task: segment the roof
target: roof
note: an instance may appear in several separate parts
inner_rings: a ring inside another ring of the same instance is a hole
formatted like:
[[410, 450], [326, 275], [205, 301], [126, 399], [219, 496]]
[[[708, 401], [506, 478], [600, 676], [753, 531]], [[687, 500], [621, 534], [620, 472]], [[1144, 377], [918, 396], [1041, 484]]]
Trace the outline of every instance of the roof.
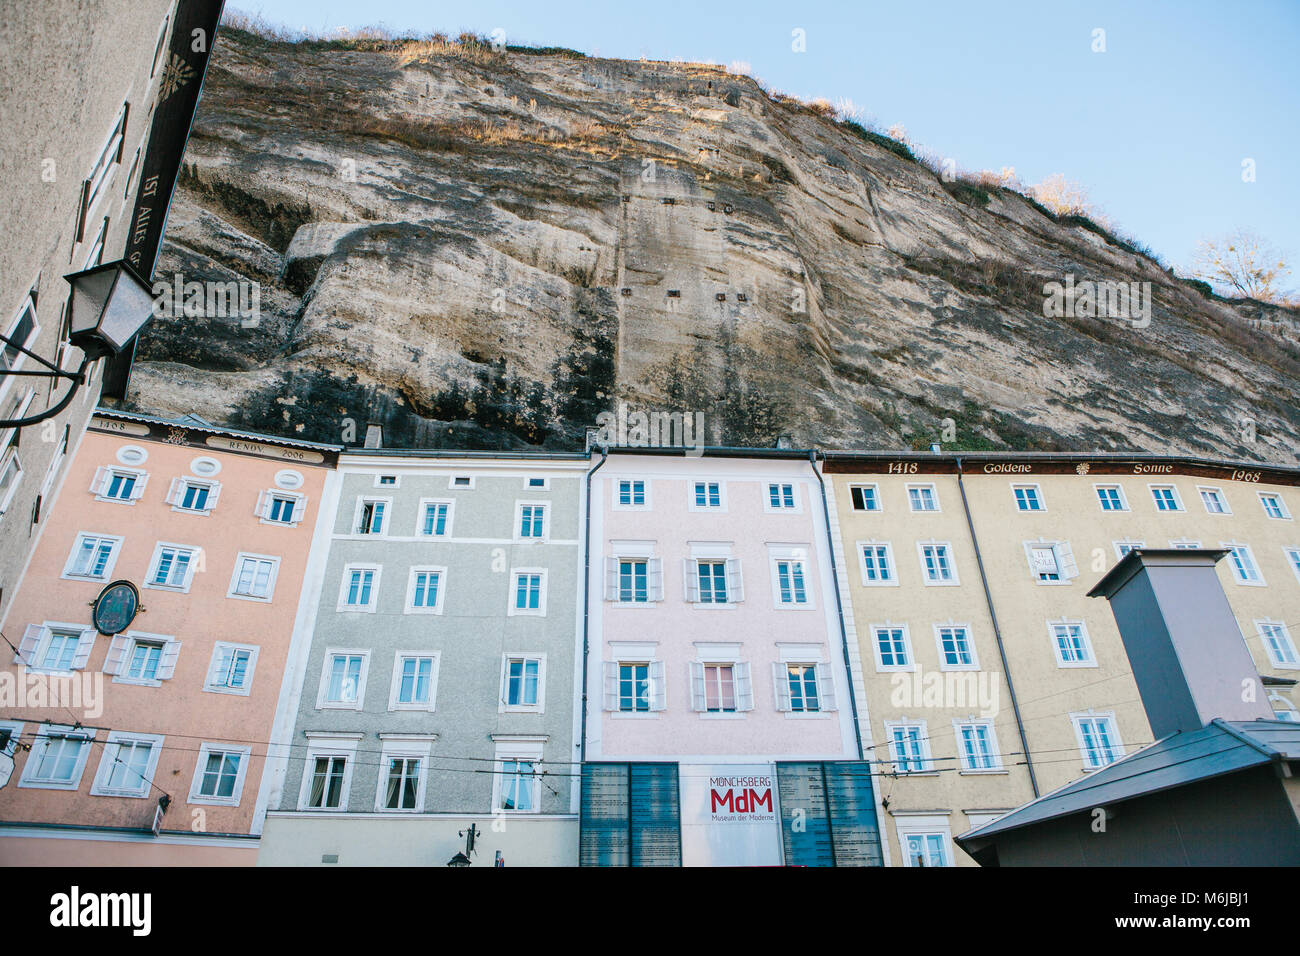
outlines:
[[1015, 830], [1181, 786], [1275, 762], [1300, 760], [1300, 723], [1274, 720], [1228, 721], [1217, 719], [1202, 729], [1173, 734], [1057, 790], [1039, 798], [983, 826], [954, 838], [969, 853], [991, 838]]
[[343, 450], [343, 446], [339, 445], [319, 443], [261, 433], [232, 429], [213, 424], [200, 416], [191, 413], [172, 419], [130, 412], [99, 406], [93, 412], [94, 417], [132, 421], [149, 424], [176, 426], [263, 443], [318, 450], [336, 452]]

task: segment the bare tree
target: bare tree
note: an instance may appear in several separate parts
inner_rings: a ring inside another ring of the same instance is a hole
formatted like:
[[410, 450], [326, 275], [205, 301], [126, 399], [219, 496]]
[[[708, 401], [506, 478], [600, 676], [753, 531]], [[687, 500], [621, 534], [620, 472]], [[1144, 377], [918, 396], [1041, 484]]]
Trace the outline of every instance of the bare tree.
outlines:
[[1078, 214], [1087, 216], [1095, 220], [1099, 219], [1100, 213], [1091, 203], [1084, 188], [1077, 183], [1068, 181], [1063, 174], [1057, 173], [1049, 176], [1029, 189], [1029, 193], [1035, 200], [1058, 216]]
[[1192, 275], [1225, 291], [1262, 301], [1283, 303], [1286, 297], [1280, 287], [1290, 269], [1283, 256], [1273, 247], [1257, 234], [1243, 227], [1225, 236], [1201, 241], [1191, 263]]

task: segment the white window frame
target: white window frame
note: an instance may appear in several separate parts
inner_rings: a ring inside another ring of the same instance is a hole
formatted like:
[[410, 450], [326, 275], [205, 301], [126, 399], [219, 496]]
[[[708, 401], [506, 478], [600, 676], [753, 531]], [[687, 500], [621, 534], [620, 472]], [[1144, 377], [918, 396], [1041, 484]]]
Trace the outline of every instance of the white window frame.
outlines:
[[[876, 514], [884, 511], [883, 499], [878, 482], [850, 482], [848, 486], [849, 513]], [[853, 506], [853, 492], [854, 488], [872, 489], [875, 507], [858, 509]]]
[[[707, 609], [733, 609], [744, 600], [744, 583], [740, 559], [733, 556], [731, 545], [691, 544], [691, 556], [683, 561], [684, 600], [694, 608]], [[726, 602], [702, 601], [698, 570], [701, 563], [724, 564], [724, 581], [726, 589]]]
[[[928, 730], [928, 722], [924, 719], [910, 719], [904, 715], [898, 718], [884, 721], [885, 735], [889, 750], [889, 760], [893, 767], [893, 771], [900, 776], [933, 775], [937, 774], [934, 763]], [[900, 760], [894, 737], [894, 729], [905, 729], [914, 727], [920, 729], [918, 740], [921, 752], [920, 758], [921, 768], [916, 770], [902, 769], [899, 765], [905, 761]]]
[[[611, 504], [611, 511], [651, 511], [651, 481], [645, 478], [623, 477], [612, 478], [613, 486], [613, 492]], [[643, 487], [644, 504], [631, 503], [623, 505], [620, 501], [621, 495], [621, 485], [625, 482], [633, 485], [639, 482]]]
[[[638, 608], [653, 607], [664, 600], [664, 579], [662, 559], [654, 555], [655, 542], [610, 542], [611, 555], [606, 559], [605, 572], [605, 600], [621, 608]], [[644, 561], [647, 566], [647, 601], [628, 600], [621, 600], [621, 565], [623, 561], [637, 562]]]
[[[1292, 516], [1284, 500], [1279, 492], [1271, 492], [1259, 491], [1258, 496], [1261, 503], [1261, 507], [1264, 511], [1265, 515], [1272, 520], [1292, 520]], [[1275, 516], [1269, 513], [1264, 500], [1271, 499], [1275, 501], [1281, 513]]]
[[1296, 577], [1298, 582], [1300, 582], [1300, 546], [1283, 546], [1284, 558]]
[[[296, 527], [304, 520], [308, 496], [300, 492], [278, 488], [261, 490], [254, 513], [262, 524], [280, 527]], [[271, 509], [274, 497], [291, 501], [290, 521], [281, 521], [270, 517]]]
[[[547, 654], [537, 652], [508, 652], [503, 653], [501, 663], [499, 704], [497, 713], [528, 713], [541, 714], [545, 713], [545, 699]], [[508, 703], [508, 665], [510, 660], [522, 660], [538, 660], [538, 676], [537, 703], [512, 705]]]
[[[112, 638], [104, 664], [104, 672], [113, 674], [113, 682], [140, 686], [159, 687], [174, 676], [174, 669], [182, 644], [174, 636], [133, 630], [129, 630]], [[152, 678], [134, 678], [127, 675], [135, 649], [142, 644], [161, 645], [159, 660], [159, 676]], [[111, 660], [120, 646], [121, 654], [114, 664]], [[169, 653], [171, 658], [170, 664], [168, 660]]]
[[[92, 489], [97, 501], [133, 506], [142, 497], [149, 478], [149, 472], [140, 468], [113, 465], [100, 467], [96, 473]], [[129, 498], [112, 497], [107, 495], [113, 476], [134, 477], [136, 481]]]
[[[106, 736], [99, 765], [90, 789], [90, 795], [142, 799], [150, 796], [164, 741], [164, 735], [118, 731], [110, 731]], [[122, 743], [148, 743], [150, 747], [149, 761], [143, 778], [138, 786], [131, 788], [108, 788], [107, 783]]]
[[[1099, 712], [1090, 710], [1086, 712], [1077, 712], [1068, 714], [1075, 732], [1077, 744], [1083, 765], [1084, 772], [1094, 772], [1122, 759], [1126, 754], [1126, 750], [1119, 732], [1118, 722], [1113, 711]], [[1083, 720], [1109, 720], [1109, 726], [1113, 739], [1113, 745], [1118, 754], [1113, 761], [1091, 767], [1088, 762], [1088, 753], [1082, 730], [1082, 724]]]
[[[1273, 669], [1286, 670], [1300, 670], [1300, 653], [1286, 623], [1269, 619], [1255, 619], [1256, 634], [1264, 648], [1268, 659]], [[1266, 626], [1279, 628], [1283, 640], [1290, 650], [1292, 661], [1286, 662], [1278, 659], [1263, 631]]]
[[[281, 557], [240, 551], [237, 555], [227, 595], [228, 598], [250, 601], [256, 603], [268, 604], [272, 603], [277, 582]], [[242, 573], [242, 567], [245, 560], [264, 561], [271, 563], [271, 569], [268, 580], [267, 593], [263, 596], [247, 594], [235, 591]]]
[[[378, 605], [379, 589], [382, 573], [382, 565], [371, 563], [357, 562], [344, 565], [336, 610], [340, 612], [367, 613], [375, 613]], [[351, 576], [354, 571], [372, 571], [374, 576], [370, 592], [370, 602], [363, 605], [351, 605], [346, 603], [349, 589]]]
[[[1217, 486], [1197, 485], [1197, 493], [1207, 514], [1215, 516], [1231, 516], [1233, 512], [1221, 487]], [[1206, 498], [1207, 494], [1215, 496], [1223, 511], [1212, 511]]]
[[[979, 671], [979, 656], [972, 628], [968, 623], [950, 620], [946, 622], [936, 623], [932, 625], [941, 671]], [[967, 664], [951, 664], [947, 662], [943, 644], [942, 629], [961, 629], [965, 635], [965, 644], [971, 658], [971, 662]]]
[[[765, 513], [774, 514], [801, 514], [803, 510], [803, 497], [802, 493], [803, 482], [777, 478], [764, 481], [762, 487], [762, 500]], [[774, 507], [771, 502], [771, 490], [773, 486], [780, 488], [787, 486], [791, 489], [793, 504], [789, 506], [781, 505]]]
[[[190, 593], [195, 574], [199, 566], [204, 563], [203, 549], [199, 546], [182, 544], [173, 542], [159, 541], [155, 546], [142, 587], [175, 593]], [[184, 583], [177, 585], [154, 583], [157, 572], [161, 563], [162, 554], [165, 549], [187, 551], [191, 555], [186, 567]]]
[[[950, 541], [924, 540], [916, 544], [923, 584], [928, 587], [939, 587], [960, 586], [960, 582], [955, 555], [955, 551]], [[951, 578], [947, 580], [932, 580], [926, 571], [925, 552], [925, 547], [942, 547], [946, 550]]]
[[[80, 789], [82, 779], [98, 730], [81, 728], [75, 729], [69, 725], [39, 724], [18, 783], [19, 788], [75, 791]], [[66, 782], [51, 781], [36, 778], [37, 756], [37, 746], [47, 746], [46, 740], [63, 736], [79, 738], [83, 741], [71, 779]]]
[[[823, 648], [818, 645], [788, 643], [779, 645], [779, 660], [773, 663], [774, 694], [776, 699], [776, 709], [787, 719], [824, 719], [833, 715], [839, 708], [837, 692], [832, 671], [825, 659]], [[813, 667], [818, 703], [817, 710], [794, 710], [788, 683], [788, 670], [791, 665]]]
[[[400, 649], [395, 652], [390, 683], [388, 705], [388, 712], [408, 711], [432, 713], [436, 711], [440, 657], [440, 651], [425, 649]], [[403, 663], [406, 659], [431, 658], [429, 698], [428, 703], [416, 702], [403, 702], [399, 700], [400, 695]]]
[[[38, 625], [31, 625], [26, 629], [23, 640], [19, 646], [20, 654], [15, 656], [15, 663], [22, 663], [28, 673], [66, 676], [86, 668], [98, 635], [94, 627], [88, 628], [83, 624], [77, 624], [47, 620]], [[34, 663], [44, 658], [57, 631], [62, 636], [69, 636], [74, 633], [79, 634], [77, 648], [70, 667], [66, 670], [45, 667]], [[26, 655], [21, 654], [23, 648], [32, 645]], [[33, 645], [30, 637], [36, 637]]]
[[[991, 718], [982, 718], [973, 715], [963, 718], [953, 718], [952, 722], [960, 775], [1003, 774], [1008, 772], [1004, 765], [994, 722]], [[968, 758], [962, 738], [962, 728], [975, 725], [983, 726], [987, 731], [991, 750], [989, 756], [992, 766], [987, 768], [975, 767], [968, 763]]]
[[[1100, 509], [1103, 513], [1115, 513], [1128, 512], [1130, 508], [1123, 484], [1109, 482], [1093, 483], [1094, 493]], [[1102, 503], [1102, 489], [1115, 489], [1118, 493], [1120, 507], [1108, 509]]]
[[[503, 740], [498, 742], [494, 753], [492, 802], [490, 811], [495, 815], [535, 815], [541, 813], [543, 790], [541, 785], [543, 757], [543, 742], [539, 740]], [[533, 765], [533, 808], [528, 810], [506, 809], [501, 807], [502, 791], [505, 778], [505, 766], [506, 761], [530, 761]]]
[[[165, 499], [173, 512], [192, 515], [208, 516], [219, 502], [221, 483], [214, 478], [205, 478], [193, 476], [184, 476], [173, 479]], [[183, 505], [184, 497], [190, 486], [207, 489], [208, 494], [203, 508], [188, 508]]]
[[1225, 556], [1225, 560], [1231, 564], [1231, 575], [1234, 582], [1240, 586], [1257, 587], [1266, 587], [1267, 583], [1259, 563], [1249, 545], [1236, 542], [1221, 542], [1219, 547], [1230, 550], [1242, 548], [1254, 569], [1256, 578], [1251, 580], [1244, 580], [1238, 575], [1232, 553]]
[[[307, 732], [309, 741], [303, 767], [298, 806], [298, 810], [315, 813], [341, 813], [349, 811], [350, 791], [356, 767], [358, 743], [364, 734], [358, 733], [343, 734], [331, 733]], [[338, 807], [309, 807], [314, 763], [318, 757], [343, 757], [345, 762]]]
[[[385, 733], [381, 735], [382, 740], [374, 808], [376, 813], [389, 814], [411, 814], [424, 812], [432, 745], [435, 735], [405, 735]], [[416, 805], [411, 808], [389, 808], [385, 805], [390, 760], [395, 759], [417, 759], [419, 763], [416, 792]]]
[[[546, 491], [550, 490], [550, 477], [545, 475], [535, 475], [528, 475], [523, 478], [523, 487], [525, 490], [538, 491]], [[538, 480], [542, 482], [538, 486], [531, 483]]]
[[[915, 672], [918, 666], [911, 640], [909, 624], [886, 621], [869, 625], [869, 631], [877, 672], [883, 673], [902, 672]], [[882, 630], [901, 630], [904, 650], [907, 660], [907, 664], [884, 664], [878, 633]]]
[[1130, 551], [1145, 548], [1146, 544], [1144, 540], [1125, 538], [1111, 542], [1117, 558], [1117, 559], [1122, 560], [1128, 552], [1124, 551], [1125, 546]]
[[[1183, 513], [1186, 509], [1177, 486], [1171, 483], [1148, 483], [1148, 487], [1153, 503], [1153, 507], [1157, 514]], [[1156, 491], [1166, 489], [1172, 491], [1175, 507], [1168, 509], [1160, 508]]]
[[[417, 538], [438, 540], [451, 538], [453, 534], [453, 524], [456, 502], [454, 498], [426, 498], [419, 499], [416, 523], [414, 534]], [[424, 530], [426, 514], [428, 507], [434, 505], [446, 505], [446, 515], [444, 521], [444, 529], [442, 534], [427, 534]]]
[[[387, 537], [391, 526], [393, 497], [366, 495], [358, 495], [356, 502], [353, 519], [349, 534], [359, 538], [380, 538]], [[359, 530], [362, 515], [367, 504], [383, 504], [383, 513], [379, 531], [363, 532]]]
[[[400, 488], [401, 478], [400, 474], [385, 472], [379, 472], [374, 475], [373, 487], [377, 489], [385, 488], [392, 489]], [[389, 478], [394, 479], [390, 482], [385, 482], [381, 480], [385, 478]]]
[[[688, 511], [694, 513], [727, 513], [728, 507], [727, 482], [719, 478], [692, 478], [685, 483], [688, 495]], [[696, 488], [697, 484], [704, 484], [706, 488], [706, 502], [708, 497], [707, 486], [715, 483], [718, 487], [719, 504], [715, 506], [707, 505], [698, 505], [696, 498]]]
[[[1040, 540], [1023, 542], [1028, 569], [1036, 585], [1049, 586], [1070, 585], [1079, 575], [1071, 547], [1067, 541], [1039, 539]], [[1042, 578], [1034, 563], [1033, 554], [1034, 550], [1051, 550], [1053, 554], [1058, 578], [1053, 580]]]
[[[255, 672], [260, 649], [259, 645], [232, 642], [219, 641], [214, 644], [202, 690], [211, 693], [219, 693], [236, 696], [249, 696]], [[240, 650], [249, 652], [248, 662], [245, 671], [244, 684], [240, 687], [212, 683], [224, 651], [229, 651], [232, 655]]]
[[[5, 338], [12, 339], [18, 327], [29, 312], [31, 316], [31, 330], [26, 340], [15, 344], [34, 351], [33, 345], [38, 341], [42, 328], [33, 296], [29, 291], [5, 328]], [[11, 383], [21, 381], [19, 376], [8, 374], [0, 377], [0, 402], [6, 397], [11, 388], [18, 388]], [[14, 358], [12, 366], [6, 371], [15, 372], [24, 367], [30, 357], [19, 350]], [[0, 342], [0, 352], [11, 346], [6, 342]], [[13, 417], [22, 417], [21, 410]], [[34, 394], [34, 390], [30, 390], [29, 394]]]
[[111, 180], [114, 168], [120, 164], [124, 143], [129, 107], [124, 103], [116, 118], [92, 167], [90, 173], [83, 181], [83, 199], [80, 205], [77, 236], [79, 242], [82, 241], [86, 221], [90, 219], [98, 204], [100, 198], [107, 194], [106, 186]]
[[[1062, 669], [1093, 668], [1099, 667], [1095, 651], [1086, 624], [1082, 618], [1076, 619], [1064, 618], [1046, 621], [1048, 633], [1057, 667]], [[1088, 656], [1086, 661], [1067, 661], [1063, 658], [1055, 628], [1059, 626], [1079, 627], [1083, 644]]]
[[[552, 503], [548, 501], [530, 500], [516, 500], [514, 514], [513, 541], [518, 544], [547, 543], [550, 539]], [[525, 507], [535, 508], [539, 507], [543, 509], [542, 531], [540, 536], [523, 536], [522, 531], [523, 511]]]
[[[863, 587], [900, 587], [898, 568], [891, 542], [872, 539], [865, 541], [856, 541], [856, 550]], [[869, 580], [864, 551], [864, 547], [885, 548], [890, 574], [888, 578], [877, 580]]]
[[909, 837], [941, 837], [943, 846], [943, 867], [955, 867], [952, 838], [947, 816], [942, 814], [930, 814], [926, 815], [909, 815], [897, 817], [895, 826], [899, 843], [900, 852], [905, 867], [918, 868], [907, 851], [907, 845]]
[[[548, 579], [548, 569], [539, 567], [512, 567], [510, 571], [507, 610], [507, 616], [526, 616], [545, 617], [547, 613]], [[536, 609], [516, 607], [518, 576], [523, 574], [534, 575], [540, 575], [539, 607]]]
[[[119, 556], [124, 538], [118, 535], [104, 534], [96, 532], [78, 531], [63, 571], [60, 578], [68, 580], [105, 582], [111, 580]], [[78, 574], [73, 570], [80, 552], [82, 541], [87, 538], [111, 541], [112, 546], [102, 573], [98, 575], [90, 574]]]
[[[360, 711], [364, 710], [365, 697], [371, 653], [371, 648], [354, 648], [326, 647], [323, 657], [316, 706], [316, 710], [343, 710]], [[331, 701], [327, 699], [332, 660], [338, 656], [354, 657], [358, 656], [362, 658], [355, 701]]]
[[[941, 513], [942, 509], [936, 483], [930, 482], [914, 482], [905, 484], [905, 492], [908, 503], [909, 513], [920, 514], [934, 514]], [[934, 507], [930, 509], [916, 508], [912, 496], [913, 489], [929, 489]]]
[[[442, 615], [444, 611], [448, 570], [446, 566], [417, 565], [410, 568], [408, 572], [408, 581], [403, 614], [427, 614]], [[420, 573], [431, 574], [438, 574], [437, 592], [434, 607], [422, 606], [415, 606], [413, 602], [416, 590], [416, 576]]]
[[[657, 657], [657, 642], [632, 642], [610, 641], [609, 646], [610, 657], [602, 661], [602, 709], [614, 719], [653, 719], [667, 709], [667, 697], [666, 676], [664, 662]], [[621, 710], [621, 667], [625, 665], [633, 666], [644, 664], [647, 670], [646, 680], [650, 706], [645, 710]], [[612, 694], [610, 688], [611, 681], [613, 685]]]
[[1171, 549], [1200, 549], [1202, 546], [1200, 539], [1182, 538], [1172, 539], [1168, 542]]
[[[1300, 723], [1300, 711], [1294, 703], [1280, 694], [1274, 692], [1269, 694], [1268, 701], [1274, 713], [1274, 719], [1282, 721]], [[1281, 717], [1277, 715], [1280, 710], [1288, 713], [1290, 717]]]
[[[248, 765], [251, 758], [251, 748], [246, 746], [205, 741], [200, 744], [199, 752], [187, 800], [188, 804], [201, 805], [238, 807], [242, 799], [242, 793], [248, 770]], [[240, 755], [239, 764], [231, 797], [206, 796], [201, 793], [202, 780], [208, 758], [215, 753], [235, 753]]]
[[[812, 610], [816, 608], [814, 597], [814, 580], [811, 573], [811, 548], [801, 545], [769, 546], [768, 561], [773, 604], [774, 609], [782, 611], [793, 611]], [[797, 563], [800, 567], [804, 584], [804, 600], [787, 602], [781, 600], [780, 576], [778, 564], [782, 562]]]
[[[1014, 502], [1018, 513], [1035, 514], [1047, 512], [1045, 500], [1040, 483], [1011, 483], [1011, 488]], [[1016, 494], [1016, 490], [1032, 490], [1038, 507], [1033, 509], [1020, 507], [1020, 499]]]
[[[448, 490], [462, 489], [467, 490], [473, 490], [476, 485], [476, 475], [454, 474], [448, 476]], [[462, 479], [468, 482], [463, 485], [457, 484], [457, 481]]]

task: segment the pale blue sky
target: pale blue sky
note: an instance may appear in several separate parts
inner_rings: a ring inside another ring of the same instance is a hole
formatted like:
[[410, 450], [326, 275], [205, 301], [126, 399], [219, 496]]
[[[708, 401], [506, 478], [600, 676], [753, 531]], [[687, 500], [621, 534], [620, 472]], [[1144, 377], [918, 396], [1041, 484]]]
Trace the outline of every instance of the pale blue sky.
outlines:
[[[1188, 262], [1198, 240], [1242, 226], [1255, 230], [1286, 254], [1294, 269], [1288, 285], [1300, 287], [1300, 0], [977, 2], [970, 0], [795, 2], [713, 0], [589, 3], [566, 0], [475, 0], [471, 3], [403, 0], [226, 0], [229, 7], [314, 33], [376, 24], [411, 33], [505, 30], [508, 43], [563, 46], [606, 57], [743, 61], [770, 88], [807, 98], [850, 99], [883, 128], [902, 123], [909, 138], [971, 170], [1012, 166], [1026, 185], [1058, 172], [1081, 184], [1116, 225], [1177, 267]], [[798, 27], [806, 32], [806, 53], [792, 52], [790, 35]], [[1256, 182], [1242, 182], [1242, 161], [1255, 160]], [[1095, 28], [1105, 29], [1106, 53], [1092, 52]]]

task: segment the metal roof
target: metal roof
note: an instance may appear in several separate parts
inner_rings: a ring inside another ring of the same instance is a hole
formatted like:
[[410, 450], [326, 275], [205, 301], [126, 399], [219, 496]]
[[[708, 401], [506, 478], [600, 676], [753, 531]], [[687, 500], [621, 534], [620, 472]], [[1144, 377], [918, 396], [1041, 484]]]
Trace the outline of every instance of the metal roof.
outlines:
[[345, 446], [313, 442], [268, 434], [232, 429], [214, 424], [193, 413], [186, 414], [176, 419], [171, 419], [120, 410], [100, 406], [95, 408], [93, 416], [98, 417], [136, 421], [143, 423], [177, 426], [269, 444], [277, 444], [326, 451], [342, 451]]
[[1007, 814], [991, 822], [953, 838], [970, 853], [989, 839], [1007, 832], [1273, 762], [1300, 760], [1300, 723], [1285, 721], [1227, 721], [1216, 719], [1202, 729], [1173, 734]]

